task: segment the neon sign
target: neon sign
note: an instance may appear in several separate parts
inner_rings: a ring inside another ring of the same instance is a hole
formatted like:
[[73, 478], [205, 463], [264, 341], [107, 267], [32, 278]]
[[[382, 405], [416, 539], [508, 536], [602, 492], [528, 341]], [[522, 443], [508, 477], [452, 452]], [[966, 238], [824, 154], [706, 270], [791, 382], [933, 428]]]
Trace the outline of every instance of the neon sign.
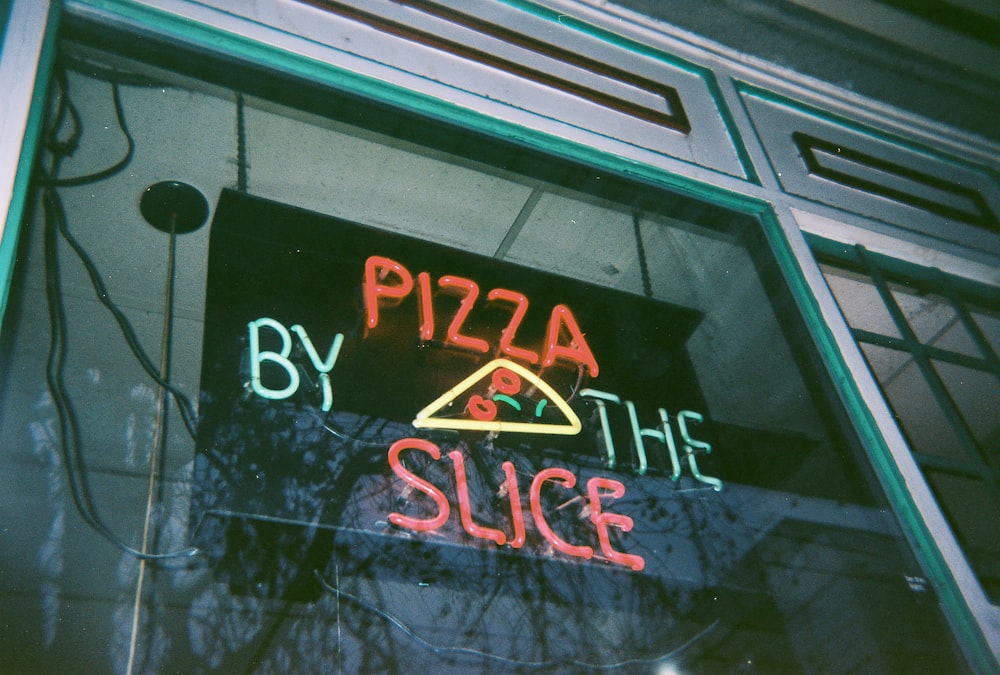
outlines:
[[[583, 427], [578, 415], [562, 397], [537, 374], [507, 359], [497, 359], [486, 364], [435, 399], [418, 412], [411, 424], [418, 429], [446, 429], [450, 430], [561, 435], [578, 435]], [[293, 345], [290, 331], [279, 322], [266, 316], [248, 322], [250, 376], [249, 385], [257, 395], [270, 400], [284, 400], [296, 393], [301, 381], [298, 368], [289, 358]], [[585, 387], [578, 395], [596, 402], [608, 469], [616, 469], [618, 453], [608, 414], [608, 404], [625, 407], [632, 436], [630, 446], [637, 460], [636, 474], [644, 475], [648, 467], [645, 438], [654, 439], [666, 447], [672, 468], [671, 477], [675, 482], [682, 476], [682, 461], [665, 408], [658, 408], [659, 427], [640, 428], [635, 404], [614, 394]], [[329, 374], [336, 364], [344, 339], [342, 332], [335, 336], [325, 359], [321, 359], [306, 330], [297, 323], [291, 327], [318, 373], [322, 396], [321, 411], [330, 411], [334, 399]], [[692, 436], [689, 430], [690, 423], [702, 423], [704, 419], [699, 412], [682, 410], [675, 417], [683, 443], [682, 448], [692, 477], [718, 490], [723, 489], [720, 479], [702, 474], [697, 463], [697, 455], [712, 452], [709, 444]], [[499, 416], [500, 404], [522, 413], [525, 406], [511, 395], [522, 393], [523, 383], [543, 396], [531, 406], [534, 419], [527, 421], [506, 420]], [[435, 415], [452, 407], [461, 396], [473, 390], [487, 375], [491, 375], [489, 389], [493, 393], [487, 398], [472, 392], [462, 407], [471, 419]], [[274, 364], [283, 372], [287, 380], [280, 389], [264, 384], [261, 374], [263, 363]], [[280, 338], [280, 351], [260, 349], [260, 330], [267, 327]], [[537, 420], [550, 403], [564, 415], [563, 422], [542, 422]]]
[[706, 410], [685, 345], [701, 316], [695, 311], [414, 240], [254, 198], [224, 192], [212, 227], [202, 369], [202, 395], [192, 519], [208, 538], [216, 531], [200, 523], [263, 522], [366, 533], [373, 536], [506, 552], [555, 560], [603, 563], [626, 570], [662, 574], [660, 559], [651, 556], [637, 498], [655, 488], [667, 499], [678, 484], [717, 491], [723, 482], [700, 471], [712, 449], [712, 426], [698, 410]]
[[[576, 436], [583, 426], [572, 407], [536, 373], [507, 359], [494, 359], [468, 376], [419, 411], [411, 424], [415, 429], [442, 429], [496, 433], [516, 433]], [[248, 323], [250, 354], [250, 389], [267, 400], [283, 400], [293, 395], [302, 381], [297, 368], [289, 358], [292, 348], [291, 333], [278, 321], [263, 316]], [[633, 449], [638, 460], [637, 473], [644, 476], [648, 467], [645, 439], [655, 439], [667, 447], [672, 467], [671, 478], [676, 481], [681, 477], [681, 463], [666, 410], [659, 408], [660, 428], [640, 428], [635, 404], [608, 392], [587, 388], [578, 391], [581, 398], [595, 400], [609, 469], [617, 466], [617, 453], [608, 413], [608, 404], [623, 406], [627, 412]], [[513, 532], [509, 538], [504, 531], [475, 523], [472, 516], [464, 455], [457, 449], [447, 453], [453, 465], [460, 522], [467, 535], [517, 549], [524, 545], [526, 532], [519, 488], [513, 463], [503, 462], [505, 479], [501, 489], [508, 495]], [[387, 458], [392, 471], [407, 485], [431, 498], [437, 510], [436, 515], [422, 519], [393, 512], [388, 515], [389, 523], [418, 532], [435, 532], [448, 521], [451, 505], [443, 490], [405, 467], [399, 457], [403, 450], [420, 450], [438, 461], [442, 455], [437, 445], [425, 439], [407, 438], [392, 443]], [[634, 523], [629, 516], [603, 511], [602, 498], [620, 499], [627, 489], [617, 480], [594, 476], [587, 481], [588, 507], [604, 559], [640, 572], [645, 566], [643, 557], [616, 550], [610, 542], [608, 527], [629, 533]], [[540, 493], [546, 480], [570, 489], [578, 482], [572, 471], [550, 467], [536, 474], [529, 490], [530, 511], [538, 532], [558, 553], [589, 560], [595, 556], [593, 547], [568, 543], [551, 528], [541, 506]], [[329, 377], [345, 340], [342, 332], [335, 336], [325, 359], [321, 359], [306, 330], [298, 323], [292, 327], [313, 366], [318, 371], [323, 394], [322, 411], [329, 411], [333, 400]], [[689, 422], [703, 422], [702, 414], [682, 410], [676, 418], [693, 478], [720, 491], [722, 481], [702, 474], [697, 466], [696, 451], [711, 452], [711, 446], [690, 436]], [[564, 415], [563, 423], [511, 421], [500, 414], [501, 407], [508, 407], [518, 414], [532, 408], [537, 419], [550, 403]], [[288, 384], [279, 389], [262, 383], [261, 364], [272, 363], [284, 372]], [[260, 329], [268, 328], [280, 338], [279, 351], [260, 349]], [[516, 397], [529, 388], [538, 399], [525, 407]], [[466, 416], [434, 416], [443, 410], [460, 409]], [[477, 385], [486, 387], [487, 396], [478, 393]]]

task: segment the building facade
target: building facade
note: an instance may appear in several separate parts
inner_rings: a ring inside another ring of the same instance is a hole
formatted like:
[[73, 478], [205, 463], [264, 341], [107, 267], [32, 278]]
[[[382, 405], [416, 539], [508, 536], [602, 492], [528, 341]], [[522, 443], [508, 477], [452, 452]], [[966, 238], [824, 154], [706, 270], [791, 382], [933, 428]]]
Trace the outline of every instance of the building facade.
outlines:
[[582, 671], [665, 672], [996, 672], [1000, 652], [1000, 154], [990, 10], [968, 2], [943, 19], [906, 13], [894, 3], [864, 2], [848, 15], [811, 0], [704, 5], [563, 0], [381, 1], [351, 0], [13, 0], [2, 6], [2, 167], [0, 457], [7, 487], [0, 511], [0, 663], [12, 672], [191, 672]]

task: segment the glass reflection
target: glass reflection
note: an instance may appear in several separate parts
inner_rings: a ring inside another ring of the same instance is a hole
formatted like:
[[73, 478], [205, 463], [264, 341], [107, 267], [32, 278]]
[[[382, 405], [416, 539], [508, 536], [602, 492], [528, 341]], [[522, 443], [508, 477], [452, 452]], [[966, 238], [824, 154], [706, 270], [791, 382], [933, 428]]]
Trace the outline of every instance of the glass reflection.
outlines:
[[[537, 347], [562, 292], [605, 372], [587, 381], [571, 364], [544, 376], [581, 420], [578, 444], [552, 437], [526, 442], [513, 433], [418, 432], [410, 424], [420, 407], [495, 356], [500, 321], [471, 318], [469, 335], [489, 335], [490, 353], [462, 353], [420, 345], [416, 303], [385, 319], [385, 347], [360, 360], [363, 270], [345, 268], [341, 295], [316, 280], [333, 253], [310, 240], [257, 261], [242, 253], [222, 259], [225, 265], [255, 264], [254, 273], [234, 272], [233, 294], [205, 304], [217, 255], [207, 229], [179, 242], [177, 328], [172, 346], [174, 384], [198, 402], [198, 439], [192, 442], [173, 402], [164, 461], [153, 491], [153, 551], [184, 552], [195, 543], [199, 555], [140, 563], [86, 523], [70, 495], [70, 480], [84, 480], [107, 529], [132, 548], [141, 540], [157, 391], [94, 296], [87, 273], [57, 239], [65, 316], [67, 391], [80, 422], [79, 457], [70, 462], [46, 372], [48, 345], [44, 207], [25, 231], [13, 310], [4, 321], [0, 461], [13, 486], [2, 502], [6, 541], [0, 559], [0, 617], [2, 649], [14, 671], [70, 672], [81, 666], [131, 672], [623, 671], [731, 672], [956, 670], [956, 658], [932, 590], [924, 583], [842, 414], [756, 219], [355, 101], [335, 106], [344, 119], [328, 119], [333, 92], [306, 91], [270, 76], [240, 86], [244, 111], [230, 90], [115, 56], [69, 46], [68, 84], [86, 132], [64, 175], [91, 174], [121, 158], [112, 78], [137, 148], [128, 170], [84, 186], [56, 186], [66, 220], [145, 345], [158, 347], [163, 273], [163, 234], [141, 227], [134, 203], [144, 187], [168, 174], [198, 185], [211, 199], [235, 181], [236, 117], [244, 113], [251, 155], [269, 158], [250, 166], [248, 192], [312, 211], [270, 222], [273, 232], [292, 230], [295, 218], [346, 219], [374, 226], [380, 245], [400, 231], [449, 246], [439, 259], [472, 261], [433, 273], [480, 279], [484, 288], [520, 289], [512, 264], [546, 272], [515, 345]], [[263, 316], [306, 327], [322, 362], [338, 330], [346, 339], [331, 376], [333, 404], [325, 411], [323, 387], [306, 349], [287, 354], [305, 373], [296, 396], [271, 401], [248, 390], [246, 323]], [[687, 459], [676, 416], [685, 409], [705, 416], [691, 426], [700, 474], [721, 480], [721, 492], [683, 463], [678, 478], [665, 440], [643, 435], [648, 465], [641, 471], [627, 406], [608, 403], [609, 422], [585, 386], [634, 402], [640, 429], [657, 430], [666, 409], [681, 459]], [[400, 439], [419, 436], [436, 445], [442, 459], [410, 450], [400, 461], [446, 496], [452, 513], [441, 527], [422, 532], [392, 524], [388, 516], [433, 517], [434, 500], [405, 484], [389, 463], [389, 449]], [[462, 453], [472, 520], [517, 539], [506, 461], [517, 478], [525, 533], [520, 547], [471, 537], [460, 520], [455, 451]], [[604, 512], [629, 516], [633, 526], [608, 528], [610, 549], [643, 557], [642, 571], [606, 559], [587, 486], [596, 477], [623, 485], [622, 497], [599, 499]], [[589, 559], [561, 552], [538, 528], [530, 486], [548, 468], [576, 477], [573, 488], [548, 479], [533, 500], [549, 526], [563, 541], [595, 551]], [[366, 397], [379, 377], [400, 394], [389, 405]], [[240, 297], [280, 299], [280, 304], [241, 315]], [[214, 340], [219, 321], [235, 327], [233, 343]], [[59, 110], [67, 90], [55, 91], [50, 126], [61, 125]], [[432, 386], [411, 397], [415, 366]], [[495, 268], [465, 255], [470, 250], [505, 260]], [[252, 215], [270, 208], [240, 193]], [[337, 189], [317, 167], [334, 167]], [[609, 467], [609, 427], [618, 462]], [[609, 320], [628, 310], [637, 321]], [[427, 268], [405, 260], [414, 276]]]

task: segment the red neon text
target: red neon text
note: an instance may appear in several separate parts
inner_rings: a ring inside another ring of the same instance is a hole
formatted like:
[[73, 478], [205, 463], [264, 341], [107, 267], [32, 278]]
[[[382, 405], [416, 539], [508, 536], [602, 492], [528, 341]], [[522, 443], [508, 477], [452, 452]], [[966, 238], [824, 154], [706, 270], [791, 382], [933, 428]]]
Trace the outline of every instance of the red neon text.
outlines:
[[446, 496], [439, 488], [405, 469], [399, 459], [399, 452], [404, 449], [412, 449], [424, 451], [436, 460], [440, 458], [440, 451], [438, 447], [430, 442], [417, 439], [408, 439], [407, 443], [397, 442], [391, 446], [388, 455], [388, 461], [394, 472], [410, 486], [430, 496], [438, 508], [438, 515], [432, 518], [424, 519], [417, 519], [394, 513], [388, 515], [388, 520], [395, 525], [417, 531], [432, 531], [441, 527], [448, 519], [450, 512], [450, 506]]
[[530, 507], [536, 526], [546, 540], [557, 550], [568, 555], [588, 559], [593, 558], [593, 550], [590, 546], [574, 545], [567, 542], [560, 537], [552, 530], [544, 516], [541, 506], [541, 489], [546, 480], [551, 480], [568, 489], [574, 487], [576, 483], [576, 478], [569, 470], [558, 468], [547, 468], [539, 472], [532, 481], [530, 492]]
[[[574, 315], [566, 305], [556, 305], [551, 311], [546, 333], [543, 355], [514, 344], [517, 332], [528, 309], [529, 301], [522, 293], [496, 287], [486, 294], [486, 302], [498, 302], [513, 306], [511, 319], [500, 335], [498, 347], [501, 352], [513, 358], [548, 367], [560, 360], [586, 366], [589, 376], [596, 377], [599, 372], [599, 366]], [[416, 286], [418, 295], [418, 336], [423, 341], [431, 341], [435, 333], [434, 298], [430, 274], [420, 271], [415, 285], [412, 273], [400, 263], [382, 256], [370, 256], [365, 263], [363, 294], [367, 327], [372, 330], [379, 325], [379, 309], [398, 305]], [[473, 311], [480, 296], [480, 288], [474, 280], [445, 274], [438, 279], [437, 285], [443, 292], [459, 297], [459, 305], [446, 330], [446, 344], [478, 353], [487, 353], [490, 345], [485, 339], [464, 334], [461, 329]]]
[[512, 344], [515, 335], [528, 309], [528, 298], [522, 294], [504, 289], [497, 288], [490, 291], [487, 297], [491, 301], [505, 301], [514, 303], [515, 307], [512, 317], [508, 325], [501, 333], [500, 342], [501, 351], [512, 357], [522, 359], [534, 364], [538, 362], [538, 355], [530, 350], [518, 347]]
[[[363, 288], [364, 299], [367, 316], [367, 328], [374, 328], [378, 323], [379, 298], [388, 298], [394, 300], [396, 304], [409, 294], [413, 285], [412, 276], [406, 268], [390, 259], [379, 256], [371, 256], [365, 262], [365, 280]], [[398, 283], [393, 284], [387, 283], [393, 275], [398, 279]]]
[[[447, 453], [453, 467], [461, 524], [466, 533], [475, 538], [493, 541], [498, 547], [508, 543], [513, 548], [522, 548], [527, 538], [521, 499], [515, 468], [510, 461], [502, 465], [505, 476], [501, 491], [507, 494], [510, 506], [510, 521], [513, 531], [511, 539], [501, 530], [473, 521], [464, 456], [459, 450]], [[406, 516], [395, 512], [389, 513], [388, 520], [397, 526], [420, 532], [436, 531], [448, 521], [450, 506], [445, 491], [407, 469], [400, 460], [400, 453], [406, 449], [428, 453], [435, 461], [442, 456], [437, 446], [427, 440], [408, 438], [395, 442], [389, 450], [388, 459], [393, 472], [407, 484], [431, 498], [436, 508], [436, 515], [425, 519]], [[641, 556], [615, 550], [610, 542], [609, 527], [629, 532], [633, 524], [631, 517], [605, 511], [602, 500], [619, 499], [625, 495], [625, 485], [610, 478], [593, 477], [587, 481], [587, 502], [603, 556], [609, 561], [640, 572], [646, 564]], [[553, 530], [544, 513], [542, 503], [542, 491], [555, 488], [571, 489], [577, 484], [576, 476], [567, 469], [551, 467], [540, 471], [534, 476], [529, 489], [529, 506], [536, 529], [554, 549], [568, 556], [590, 559], [596, 554], [591, 546], [569, 543]]]

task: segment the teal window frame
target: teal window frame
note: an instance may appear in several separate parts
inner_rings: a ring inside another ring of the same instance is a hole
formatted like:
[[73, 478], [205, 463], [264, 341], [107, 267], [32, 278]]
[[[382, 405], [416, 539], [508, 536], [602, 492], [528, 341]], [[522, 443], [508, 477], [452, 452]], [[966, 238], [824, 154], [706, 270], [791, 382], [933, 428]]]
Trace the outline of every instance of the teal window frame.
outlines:
[[[48, 0], [7, 0], [0, 8], [3, 30], [0, 40], [0, 90], [4, 91], [6, 100], [0, 107], [0, 145], [4, 150], [0, 168], [0, 327], [3, 321], [14, 267], [19, 232], [25, 209], [34, 159], [43, 122], [49, 82], [55, 55], [61, 3]], [[3, 194], [11, 195], [4, 204]]]
[[[1000, 288], [950, 275], [937, 268], [925, 267], [871, 251], [862, 245], [845, 246], [811, 236], [810, 241], [820, 260], [834, 268], [857, 273], [868, 278], [885, 306], [897, 336], [853, 326], [849, 329], [857, 343], [890, 349], [910, 356], [966, 458], [960, 459], [927, 454], [911, 448], [915, 460], [920, 469], [936, 470], [981, 480], [994, 502], [1000, 504], [1000, 470], [991, 467], [983, 453], [989, 451], [977, 441], [963, 413], [932, 361], [955, 365], [992, 375], [1000, 382], [1000, 357], [967, 308], [970, 303], [992, 310], [1000, 309]], [[975, 356], [929, 344], [917, 335], [891, 290], [890, 283], [902, 283], [918, 292], [937, 293], [955, 313], [954, 320], [961, 324], [979, 355]]]

